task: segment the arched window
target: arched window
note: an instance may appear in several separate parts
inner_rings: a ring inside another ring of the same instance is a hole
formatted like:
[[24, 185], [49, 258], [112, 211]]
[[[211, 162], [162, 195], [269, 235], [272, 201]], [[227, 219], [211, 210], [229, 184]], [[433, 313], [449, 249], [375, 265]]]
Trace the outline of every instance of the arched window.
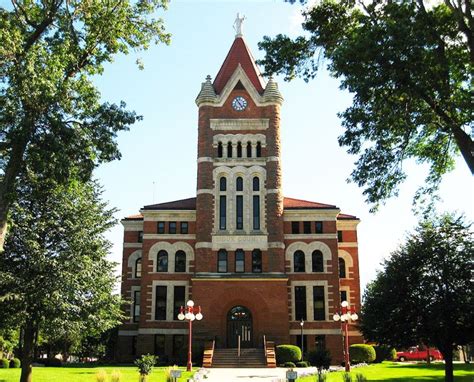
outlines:
[[227, 186], [227, 182], [225, 177], [221, 177], [220, 180], [220, 191], [226, 191]]
[[294, 254], [294, 272], [305, 272], [305, 254], [301, 250], [297, 250]]
[[241, 177], [237, 177], [236, 182], [236, 191], [243, 191], [243, 178]]
[[230, 142], [228, 142], [227, 147], [227, 156], [228, 158], [232, 158], [232, 143]]
[[218, 144], [217, 153], [219, 158], [222, 158], [223, 156], [223, 147], [222, 142], [219, 142]]
[[222, 195], [219, 198], [219, 229], [222, 230], [226, 230], [226, 211], [227, 213], [226, 206], [226, 196]]
[[238, 142], [237, 147], [237, 157], [240, 158], [242, 157], [242, 143], [240, 142]]
[[345, 260], [343, 258], [339, 257], [338, 261], [339, 267], [339, 277], [342, 278], [346, 278], [346, 271]]
[[157, 272], [168, 272], [168, 255], [167, 251], [163, 250], [162, 250], [158, 252]]
[[314, 250], [312, 254], [312, 272], [324, 272], [324, 268], [323, 255], [321, 251], [319, 250]]
[[251, 142], [247, 142], [246, 153], [247, 157], [250, 158], [252, 157], [252, 147]]
[[260, 189], [260, 181], [258, 177], [254, 177], [253, 180], [253, 191], [259, 191]]
[[236, 273], [240, 273], [245, 272], [245, 252], [241, 249], [237, 249], [235, 253], [235, 271]]
[[256, 157], [261, 157], [261, 143], [259, 142], [257, 142], [256, 151]]
[[261, 273], [262, 271], [262, 252], [258, 249], [254, 249], [252, 252], [252, 272], [255, 273]]
[[138, 258], [135, 262], [135, 273], [134, 277], [136, 278], [140, 278], [141, 277], [142, 267], [141, 258]]
[[227, 251], [223, 249], [220, 249], [218, 253], [218, 265], [217, 263], [218, 268], [218, 272], [222, 273], [226, 273], [227, 271]]
[[186, 255], [184, 251], [180, 250], [176, 252], [175, 257], [175, 272], [186, 272]]

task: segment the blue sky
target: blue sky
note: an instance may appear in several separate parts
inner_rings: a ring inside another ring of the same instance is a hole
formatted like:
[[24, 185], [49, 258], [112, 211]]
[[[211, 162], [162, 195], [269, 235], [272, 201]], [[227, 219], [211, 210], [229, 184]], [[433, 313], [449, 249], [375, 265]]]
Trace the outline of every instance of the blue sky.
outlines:
[[[123, 159], [101, 166], [95, 174], [105, 188], [105, 198], [111, 205], [120, 209], [117, 218], [137, 213], [143, 205], [196, 196], [197, 107], [194, 102], [206, 74], [215, 77], [234, 39], [233, 23], [237, 12], [245, 13], [244, 38], [257, 59], [263, 57], [256, 45], [264, 35], [287, 34], [294, 36], [301, 32], [300, 25], [299, 7], [279, 1], [173, 1], [167, 11], [162, 13], [168, 31], [172, 33], [171, 46], [160, 45], [143, 52], [118, 57], [96, 81], [104, 100], [115, 102], [122, 100], [145, 119], [120, 135], [118, 140]], [[412, 195], [423, 182], [427, 169], [407, 161], [408, 181], [401, 187], [399, 197], [390, 201], [375, 214], [369, 213], [360, 189], [355, 185], [346, 182], [356, 158], [349, 155], [337, 143], [337, 138], [343, 131], [336, 114], [351, 104], [351, 95], [338, 89], [339, 83], [323, 70], [315, 80], [307, 84], [300, 79], [286, 84], [282, 78], [276, 78], [285, 101], [282, 108], [281, 130], [282, 134], [283, 184], [285, 196], [338, 205], [345, 212], [358, 216], [361, 220], [358, 231], [361, 280], [362, 287], [373, 278], [380, 263], [403, 239], [406, 232], [413, 228], [417, 220], [411, 210]], [[462, 211], [470, 220], [474, 220], [474, 180], [464, 162], [459, 158], [456, 169], [444, 179], [441, 189], [440, 211]], [[121, 263], [123, 232], [122, 226], [118, 225], [107, 234], [114, 244], [110, 259]], [[145, 65], [145, 70], [140, 71], [135, 63], [139, 57]]]

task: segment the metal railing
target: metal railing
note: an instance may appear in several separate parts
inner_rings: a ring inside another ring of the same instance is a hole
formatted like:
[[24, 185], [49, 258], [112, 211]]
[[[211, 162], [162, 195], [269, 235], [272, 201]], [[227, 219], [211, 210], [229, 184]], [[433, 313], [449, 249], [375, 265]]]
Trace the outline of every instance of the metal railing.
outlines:
[[238, 357], [240, 357], [241, 349], [241, 337], [242, 336], [238, 335]]

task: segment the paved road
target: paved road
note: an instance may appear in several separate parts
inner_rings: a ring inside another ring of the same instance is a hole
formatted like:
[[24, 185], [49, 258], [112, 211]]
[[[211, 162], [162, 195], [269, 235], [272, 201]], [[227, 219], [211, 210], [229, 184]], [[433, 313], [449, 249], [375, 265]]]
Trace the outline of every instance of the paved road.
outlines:
[[[265, 368], [245, 369], [241, 368], [237, 369], [216, 368], [212, 369], [208, 369], [207, 379], [199, 379], [203, 382], [261, 382], [286, 382], [286, 368], [277, 368], [271, 369]], [[308, 368], [303, 371], [297, 369], [299, 376], [301, 372], [305, 373], [316, 372], [316, 368]]]

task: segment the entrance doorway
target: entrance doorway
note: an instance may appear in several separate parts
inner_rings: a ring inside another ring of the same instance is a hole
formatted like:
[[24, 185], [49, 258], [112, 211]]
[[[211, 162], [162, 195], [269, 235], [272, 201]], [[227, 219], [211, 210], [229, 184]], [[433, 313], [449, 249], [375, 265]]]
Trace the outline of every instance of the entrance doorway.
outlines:
[[243, 306], [235, 306], [228, 312], [227, 319], [227, 347], [232, 348], [237, 348], [238, 344], [238, 337], [240, 334], [241, 344], [241, 348], [249, 348], [253, 347], [253, 341], [252, 318], [251, 312], [247, 308]]

